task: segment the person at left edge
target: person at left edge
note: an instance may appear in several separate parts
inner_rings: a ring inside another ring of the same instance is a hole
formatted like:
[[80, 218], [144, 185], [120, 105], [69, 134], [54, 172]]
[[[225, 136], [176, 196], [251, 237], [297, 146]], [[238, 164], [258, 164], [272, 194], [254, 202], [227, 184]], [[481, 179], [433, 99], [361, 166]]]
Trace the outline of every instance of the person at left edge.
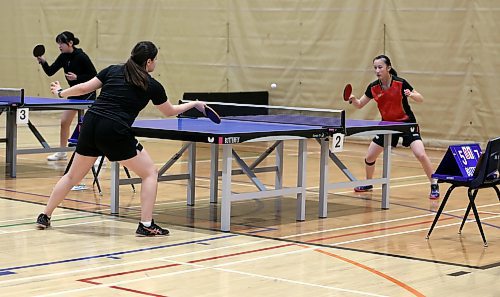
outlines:
[[[48, 76], [52, 76], [62, 68], [69, 86], [73, 86], [87, 81], [93, 78], [97, 73], [96, 69], [87, 54], [80, 48], [75, 47], [79, 44], [79, 40], [72, 32], [64, 31], [56, 36], [56, 42], [61, 53], [56, 59], [53, 64], [49, 65], [45, 57], [41, 56], [36, 58], [44, 71]], [[66, 147], [69, 136], [71, 124], [77, 112], [76, 110], [64, 110], [60, 122], [60, 147]], [[96, 91], [89, 92], [91, 93], [68, 97], [68, 99], [95, 100], [96, 96]], [[47, 161], [55, 161], [68, 159], [66, 152], [57, 152], [47, 157]]]

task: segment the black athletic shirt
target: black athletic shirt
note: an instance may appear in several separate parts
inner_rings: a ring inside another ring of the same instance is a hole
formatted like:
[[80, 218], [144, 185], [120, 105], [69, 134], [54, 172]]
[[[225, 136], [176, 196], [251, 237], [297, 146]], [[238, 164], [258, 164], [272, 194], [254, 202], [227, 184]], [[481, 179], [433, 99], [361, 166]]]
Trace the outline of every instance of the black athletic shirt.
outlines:
[[392, 76], [391, 86], [387, 90], [383, 90], [379, 79], [369, 84], [364, 94], [371, 99], [375, 99], [383, 121], [410, 122], [416, 123], [416, 119], [410, 107], [407, 96], [403, 93], [406, 88], [413, 92], [413, 87], [403, 78]]
[[[65, 73], [71, 72], [77, 74], [77, 79], [72, 81], [68, 80], [67, 81], [70, 86], [73, 86], [87, 81], [93, 78], [97, 73], [96, 69], [88, 56], [84, 53], [82, 49], [78, 48], [74, 48], [74, 51], [71, 53], [61, 53], [50, 67], [47, 62], [41, 63], [41, 65], [44, 71], [48, 76], [52, 76], [59, 70], [63, 68]], [[95, 99], [95, 91], [94, 93], [77, 96], [68, 97], [71, 99], [87, 99], [91, 100]], [[94, 94], [91, 96], [89, 95]]]
[[168, 99], [167, 95], [164, 88], [160, 83], [150, 76], [147, 90], [146, 91], [136, 86], [130, 84], [126, 82], [124, 72], [124, 64], [119, 65], [112, 65], [99, 72], [96, 77], [103, 83], [100, 94], [93, 105], [90, 107], [89, 112], [114, 120], [130, 127], [139, 113], [148, 103], [150, 99], [155, 106], [165, 103]]

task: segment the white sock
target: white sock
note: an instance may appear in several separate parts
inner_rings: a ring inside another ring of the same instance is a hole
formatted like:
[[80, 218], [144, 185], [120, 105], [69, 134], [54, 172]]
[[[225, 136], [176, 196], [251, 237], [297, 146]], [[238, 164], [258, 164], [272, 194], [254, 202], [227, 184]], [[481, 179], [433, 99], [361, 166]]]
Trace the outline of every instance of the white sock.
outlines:
[[147, 221], [145, 222], [141, 221], [142, 224], [146, 227], [150, 227], [152, 222], [151, 221]]
[[436, 183], [438, 182], [437, 179], [432, 179], [431, 182], [432, 185], [438, 184]]

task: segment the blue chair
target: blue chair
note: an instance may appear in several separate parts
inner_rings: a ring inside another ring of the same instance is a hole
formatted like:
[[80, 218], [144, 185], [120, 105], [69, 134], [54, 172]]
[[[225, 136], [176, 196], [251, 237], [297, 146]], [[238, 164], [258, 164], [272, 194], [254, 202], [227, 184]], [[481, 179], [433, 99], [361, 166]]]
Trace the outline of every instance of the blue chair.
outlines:
[[[93, 165], [91, 169], [93, 174], [94, 179], [93, 182], [93, 186], [96, 185], [98, 189], [98, 193], [102, 195], [102, 191], [100, 185], [98, 177], [104, 161], [104, 156], [102, 156], [98, 165], [97, 170]], [[82, 122], [83, 119], [80, 119], [71, 136], [68, 140], [68, 147], [76, 147], [77, 143], [78, 143], [78, 139]], [[74, 151], [68, 163], [64, 173], [65, 174], [68, 172], [71, 165], [74, 159], [75, 153]], [[130, 173], [127, 167], [123, 167], [126, 174], [128, 178], [132, 178], [131, 177]], [[135, 188], [134, 184], [131, 184], [131, 186], [134, 192], [135, 192]]]
[[469, 203], [458, 233], [460, 234], [471, 209], [473, 210], [475, 219], [483, 240], [484, 246], [488, 246], [475, 203], [475, 200], [479, 189], [488, 188], [493, 188], [496, 192], [498, 200], [500, 201], [500, 192], [497, 186], [500, 184], [500, 177], [499, 173], [500, 169], [500, 136], [488, 142], [486, 149], [479, 159], [474, 172], [473, 176], [466, 180], [438, 179], [438, 182], [443, 183], [450, 183], [451, 187], [447, 191], [445, 196], [437, 212], [426, 238], [428, 239], [439, 218], [452, 191], [458, 187], [467, 187]]

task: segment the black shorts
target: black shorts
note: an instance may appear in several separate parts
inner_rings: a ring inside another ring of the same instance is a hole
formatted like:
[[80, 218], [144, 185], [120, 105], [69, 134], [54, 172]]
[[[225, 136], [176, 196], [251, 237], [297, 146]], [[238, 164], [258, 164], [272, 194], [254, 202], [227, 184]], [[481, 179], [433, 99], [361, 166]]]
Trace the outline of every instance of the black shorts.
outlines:
[[142, 147], [135, 138], [130, 127], [118, 122], [89, 112], [87, 112], [84, 118], [77, 144], [76, 151], [79, 155], [94, 157], [105, 156], [111, 161], [120, 161], [129, 159], [137, 155], [137, 150], [141, 151]]
[[[420, 134], [418, 130], [417, 131], [407, 134], [393, 134], [392, 137], [391, 145], [392, 147], [396, 147], [400, 138], [402, 138], [402, 145], [405, 147], [409, 147], [411, 143], [417, 140], [421, 140], [422, 139]], [[384, 135], [382, 134], [378, 134], [373, 138], [373, 142], [382, 147], [384, 146]]]

